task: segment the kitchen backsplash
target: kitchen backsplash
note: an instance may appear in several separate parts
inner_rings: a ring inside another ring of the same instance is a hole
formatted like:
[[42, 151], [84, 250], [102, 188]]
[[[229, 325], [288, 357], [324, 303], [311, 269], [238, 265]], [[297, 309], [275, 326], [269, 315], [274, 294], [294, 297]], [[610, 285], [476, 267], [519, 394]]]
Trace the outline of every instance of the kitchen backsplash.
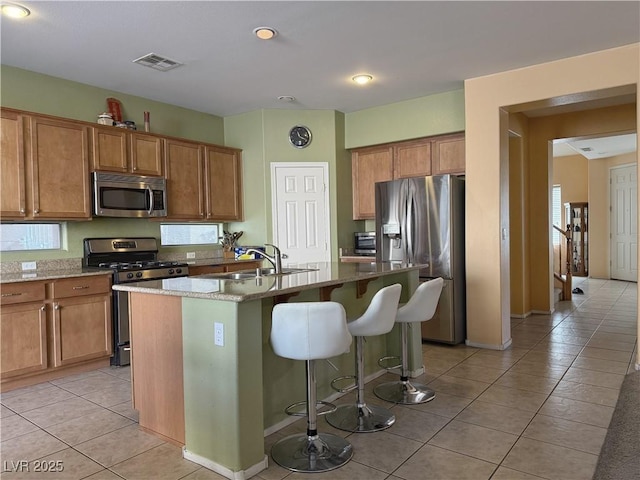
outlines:
[[81, 268], [82, 266], [82, 258], [74, 258], [72, 259], [63, 259], [43, 260], [39, 260], [31, 262], [12, 261], [6, 262], [0, 262], [0, 274], [19, 273], [31, 271], [22, 269], [23, 263], [28, 263], [35, 264], [36, 266], [35, 270], [43, 271], [56, 270], [65, 270]]
[[[35, 263], [36, 267], [35, 270], [42, 271], [77, 269], [82, 267], [82, 258], [74, 258], [70, 259], [37, 260], [32, 262], [13, 261], [0, 262], [0, 274], [20, 273], [31, 270], [23, 270], [23, 263]], [[187, 258], [187, 252], [180, 252], [158, 253], [158, 260], [169, 261], [178, 261], [211, 259], [218, 259], [223, 257], [223, 251], [220, 249], [209, 249], [205, 250], [194, 251], [194, 258]]]

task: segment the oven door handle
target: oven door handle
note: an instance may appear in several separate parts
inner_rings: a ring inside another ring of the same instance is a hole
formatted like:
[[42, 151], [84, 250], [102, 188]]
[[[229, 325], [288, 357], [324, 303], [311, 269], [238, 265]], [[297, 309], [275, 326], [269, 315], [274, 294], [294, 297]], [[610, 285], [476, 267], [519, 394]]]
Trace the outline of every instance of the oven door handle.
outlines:
[[154, 210], [154, 197], [152, 188], [148, 185], [147, 184], [146, 188], [149, 194], [149, 203], [150, 207], [148, 211], [148, 214], [151, 216]]

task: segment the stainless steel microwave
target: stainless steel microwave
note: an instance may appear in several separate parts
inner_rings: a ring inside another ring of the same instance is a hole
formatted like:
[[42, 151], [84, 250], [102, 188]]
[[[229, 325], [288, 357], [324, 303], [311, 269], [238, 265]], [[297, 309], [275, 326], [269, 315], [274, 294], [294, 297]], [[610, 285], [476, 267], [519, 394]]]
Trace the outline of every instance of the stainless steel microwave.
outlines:
[[166, 180], [162, 177], [158, 177], [98, 172], [93, 172], [92, 176], [93, 182], [93, 216], [118, 217], [132, 217], [137, 218], [166, 216], [167, 212], [166, 201]]

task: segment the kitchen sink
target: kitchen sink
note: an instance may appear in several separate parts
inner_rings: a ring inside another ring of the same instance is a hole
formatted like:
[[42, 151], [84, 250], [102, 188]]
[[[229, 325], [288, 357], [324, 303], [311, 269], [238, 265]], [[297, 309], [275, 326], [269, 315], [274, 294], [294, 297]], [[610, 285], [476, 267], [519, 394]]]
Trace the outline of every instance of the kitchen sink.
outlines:
[[[228, 280], [242, 280], [255, 278], [259, 276], [271, 276], [276, 275], [274, 268], [260, 268], [258, 274], [258, 269], [252, 270], [245, 270], [241, 271], [206, 275], [206, 277], [210, 278]], [[315, 271], [318, 269], [304, 268], [297, 268], [283, 267], [281, 275], [286, 275], [298, 273], [302, 273], [311, 271]]]

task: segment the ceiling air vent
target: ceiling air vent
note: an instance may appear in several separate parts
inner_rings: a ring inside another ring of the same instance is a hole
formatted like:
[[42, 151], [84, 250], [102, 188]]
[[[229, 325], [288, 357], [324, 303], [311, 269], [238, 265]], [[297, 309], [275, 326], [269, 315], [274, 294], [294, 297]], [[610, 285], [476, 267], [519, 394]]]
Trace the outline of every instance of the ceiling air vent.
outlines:
[[133, 61], [133, 62], [159, 71], [167, 71], [178, 67], [182, 65], [182, 63], [154, 53], [149, 53]]
[[591, 152], [593, 149], [590, 147], [581, 147], [580, 150], [586, 152]]

